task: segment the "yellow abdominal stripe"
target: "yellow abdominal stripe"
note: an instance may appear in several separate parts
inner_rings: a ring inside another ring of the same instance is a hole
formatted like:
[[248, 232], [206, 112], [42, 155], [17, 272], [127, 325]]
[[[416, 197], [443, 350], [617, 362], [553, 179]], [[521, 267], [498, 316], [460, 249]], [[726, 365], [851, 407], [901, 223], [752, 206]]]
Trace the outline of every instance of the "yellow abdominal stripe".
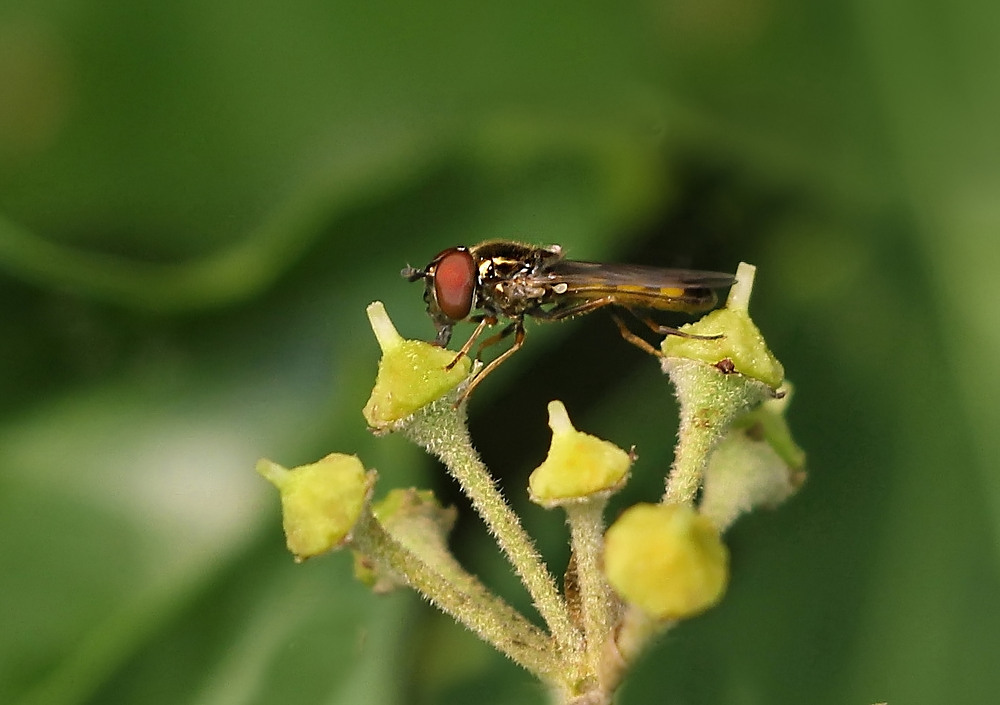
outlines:
[[673, 287], [655, 288], [639, 285], [626, 285], [617, 285], [612, 289], [615, 291], [641, 294], [647, 296], [656, 294], [667, 297], [674, 298], [680, 298], [684, 296], [685, 292], [685, 288]]

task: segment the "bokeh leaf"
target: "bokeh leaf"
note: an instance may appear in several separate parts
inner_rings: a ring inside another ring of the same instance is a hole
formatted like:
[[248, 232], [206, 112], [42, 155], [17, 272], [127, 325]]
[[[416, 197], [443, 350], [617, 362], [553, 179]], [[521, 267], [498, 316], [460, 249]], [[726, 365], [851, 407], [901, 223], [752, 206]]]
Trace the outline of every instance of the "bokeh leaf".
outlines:
[[[746, 259], [760, 267], [752, 312], [797, 387], [789, 421], [809, 455], [810, 482], [790, 504], [739, 523], [731, 536], [733, 584], [721, 607], [671, 634], [641, 665], [621, 701], [750, 702], [987, 702], [1000, 685], [992, 657], [999, 618], [997, 388], [989, 364], [1000, 348], [994, 319], [1000, 103], [995, 79], [1000, 11], [988, 3], [794, 3], [733, 0], [479, 5], [254, 1], [152, 6], [11, 1], [0, 9], [0, 613], [0, 701], [18, 703], [201, 702], [205, 703], [545, 701], [530, 679], [410, 598], [377, 599], [349, 581], [347, 563], [335, 557], [296, 566], [283, 553], [275, 499], [252, 469], [261, 454], [291, 465], [335, 451], [358, 453], [388, 486], [449, 484], [398, 439], [370, 439], [360, 417], [378, 356], [362, 313], [370, 300], [384, 299], [404, 335], [431, 337], [418, 294], [396, 275], [450, 245], [504, 236], [565, 246], [572, 256], [721, 269]], [[641, 455], [621, 504], [655, 497], [670, 457], [674, 409], [656, 367], [619, 341], [606, 319], [529, 329], [529, 345], [485, 384], [472, 403], [473, 436], [516, 505], [524, 507], [524, 474], [545, 456], [545, 404], [559, 397], [582, 426]], [[478, 526], [465, 517], [454, 547], [475, 571], [521, 606], [524, 599]], [[556, 565], [566, 559], [562, 526], [525, 507], [526, 521]]]

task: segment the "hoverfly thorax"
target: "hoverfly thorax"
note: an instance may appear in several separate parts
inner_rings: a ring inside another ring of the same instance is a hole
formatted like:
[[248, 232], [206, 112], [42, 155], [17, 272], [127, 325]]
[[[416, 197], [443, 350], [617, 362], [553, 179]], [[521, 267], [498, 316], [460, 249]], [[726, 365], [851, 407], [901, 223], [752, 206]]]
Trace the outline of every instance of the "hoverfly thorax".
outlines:
[[489, 241], [471, 248], [478, 262], [479, 280], [479, 291], [478, 304], [487, 316], [514, 319], [522, 317], [549, 301], [551, 292], [545, 268], [562, 258], [562, 249], [556, 245], [545, 247], [532, 246], [510, 241]]

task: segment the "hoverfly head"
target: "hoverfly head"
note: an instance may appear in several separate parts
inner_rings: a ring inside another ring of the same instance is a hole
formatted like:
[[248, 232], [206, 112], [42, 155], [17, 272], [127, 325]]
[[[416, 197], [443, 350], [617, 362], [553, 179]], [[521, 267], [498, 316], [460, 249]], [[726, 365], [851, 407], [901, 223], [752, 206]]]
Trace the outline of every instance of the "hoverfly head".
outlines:
[[442, 252], [426, 267], [424, 277], [427, 283], [427, 300], [432, 317], [451, 323], [461, 321], [467, 318], [474, 307], [477, 293], [478, 275], [475, 259], [466, 247], [454, 247]]

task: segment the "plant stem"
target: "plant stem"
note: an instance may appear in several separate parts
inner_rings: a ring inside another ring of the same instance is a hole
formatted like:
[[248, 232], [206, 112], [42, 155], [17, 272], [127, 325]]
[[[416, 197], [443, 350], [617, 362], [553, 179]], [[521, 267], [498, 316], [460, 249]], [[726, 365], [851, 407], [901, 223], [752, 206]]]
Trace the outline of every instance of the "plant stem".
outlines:
[[650, 618], [639, 609], [631, 606], [625, 610], [617, 637], [617, 645], [619, 653], [627, 669], [643, 651], [650, 640], [671, 628], [677, 622], [671, 621], [657, 621]]
[[561, 681], [561, 664], [557, 652], [553, 649], [552, 639], [504, 601], [490, 592], [471, 575], [445, 577], [395, 540], [366, 508], [355, 527], [351, 541], [353, 546], [367, 557], [378, 562], [399, 576], [431, 602], [540, 679], [550, 683]]
[[571, 534], [571, 544], [576, 563], [577, 578], [580, 592], [584, 631], [586, 656], [590, 673], [597, 674], [606, 643], [619, 609], [619, 603], [612, 595], [601, 567], [603, 551], [603, 511], [606, 505], [606, 499], [596, 497], [580, 503], [564, 505]]
[[718, 424], [696, 416], [692, 413], [685, 413], [682, 408], [681, 421], [678, 434], [679, 438], [675, 451], [675, 459], [667, 480], [663, 503], [692, 504], [701, 485], [709, 454], [721, 435]]
[[447, 395], [423, 408], [402, 430], [406, 435], [440, 459], [468, 497], [527, 589], [536, 607], [548, 626], [562, 653], [568, 655], [581, 653], [582, 645], [581, 636], [571, 621], [566, 603], [557, 591], [555, 582], [516, 515], [505, 501], [493, 478], [472, 446], [465, 420], [464, 405], [454, 409], [454, 395]]

